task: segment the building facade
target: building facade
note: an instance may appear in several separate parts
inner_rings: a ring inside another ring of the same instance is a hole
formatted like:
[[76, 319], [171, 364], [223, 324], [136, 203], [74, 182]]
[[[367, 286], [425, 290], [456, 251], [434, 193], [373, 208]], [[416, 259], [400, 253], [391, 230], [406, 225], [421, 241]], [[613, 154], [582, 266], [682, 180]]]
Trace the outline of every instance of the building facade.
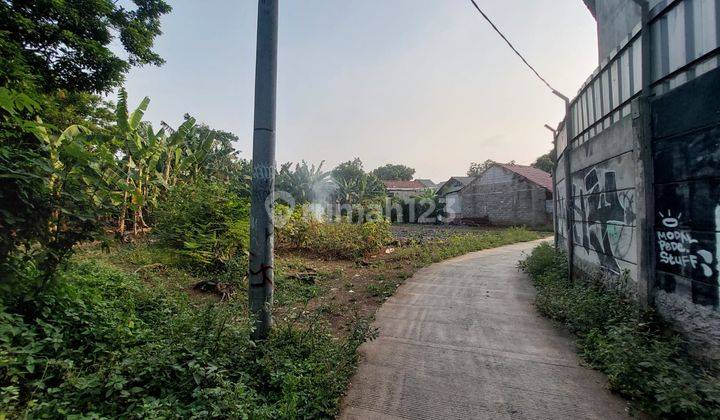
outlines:
[[446, 223], [450, 223], [459, 219], [462, 218], [463, 205], [460, 191], [471, 183], [476, 177], [464, 177], [458, 176], [456, 177], [452, 177], [438, 188], [437, 193], [438, 200], [444, 207], [444, 220]]
[[460, 218], [465, 223], [497, 225], [497, 226], [522, 225], [533, 227], [551, 227], [553, 223], [552, 193], [553, 189], [552, 178], [550, 174], [534, 167], [518, 165], [500, 164], [494, 164], [458, 193], [463, 204]]
[[382, 181], [386, 188], [389, 197], [404, 201], [408, 200], [414, 197], [428, 189], [424, 184], [416, 180], [411, 181]]

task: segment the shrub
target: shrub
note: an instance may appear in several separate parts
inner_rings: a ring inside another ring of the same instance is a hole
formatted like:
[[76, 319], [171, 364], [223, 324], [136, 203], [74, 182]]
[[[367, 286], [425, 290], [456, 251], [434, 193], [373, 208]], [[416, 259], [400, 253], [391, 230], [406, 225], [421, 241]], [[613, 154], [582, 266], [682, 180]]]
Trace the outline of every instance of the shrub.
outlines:
[[181, 254], [185, 255], [191, 263], [208, 270], [223, 271], [226, 265], [240, 254], [247, 252], [249, 245], [249, 202], [233, 193], [223, 184], [201, 180], [174, 187], [168, 194], [167, 198], [161, 202], [154, 213], [155, 223], [154, 233], [164, 244], [179, 249]]
[[267, 342], [250, 342], [244, 300], [210, 304], [202, 309], [191, 305], [185, 295], [177, 295], [150, 288], [136, 278], [95, 263], [84, 263], [62, 273], [63, 281], [46, 290], [38, 301], [36, 319], [18, 314], [19, 307], [3, 306], [0, 310], [0, 417], [21, 418], [87, 417], [154, 418], [306, 418], [329, 417], [336, 414], [339, 400], [354, 369], [357, 346], [373, 334], [366, 320], [359, 321], [347, 339], [335, 339], [324, 324], [316, 320], [277, 325]]
[[611, 389], [630, 399], [637, 409], [655, 417], [670, 418], [720, 418], [720, 381], [716, 372], [702, 367], [693, 362], [683, 350], [681, 338], [667, 327], [654, 313], [641, 311], [636, 303], [628, 298], [620, 291], [607, 289], [599, 278], [591, 278], [570, 283], [567, 279], [567, 261], [564, 255], [556, 251], [549, 244], [543, 244], [535, 249], [527, 259], [520, 263], [520, 267], [531, 275], [538, 290], [536, 305], [539, 311], [550, 318], [563, 324], [579, 336], [578, 343], [580, 355], [594, 367], [607, 374]]
[[321, 221], [305, 215], [302, 209], [297, 208], [289, 216], [286, 224], [276, 230], [276, 240], [280, 248], [297, 249], [314, 252], [322, 255], [346, 259], [358, 259], [378, 252], [393, 239], [389, 221], [383, 217], [363, 223], [353, 223], [345, 218], [334, 221]]

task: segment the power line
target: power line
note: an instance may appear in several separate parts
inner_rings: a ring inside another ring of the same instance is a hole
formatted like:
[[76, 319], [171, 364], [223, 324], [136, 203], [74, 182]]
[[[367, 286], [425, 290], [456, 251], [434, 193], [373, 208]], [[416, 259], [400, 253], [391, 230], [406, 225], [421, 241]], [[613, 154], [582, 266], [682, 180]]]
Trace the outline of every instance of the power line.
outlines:
[[478, 5], [475, 0], [470, 0], [473, 5], [482, 16], [492, 27], [507, 44], [512, 50], [537, 77], [555, 94], [559, 94], [559, 92], [549, 84], [546, 79], [542, 77], [539, 73], [525, 58], [513, 45], [488, 16]]

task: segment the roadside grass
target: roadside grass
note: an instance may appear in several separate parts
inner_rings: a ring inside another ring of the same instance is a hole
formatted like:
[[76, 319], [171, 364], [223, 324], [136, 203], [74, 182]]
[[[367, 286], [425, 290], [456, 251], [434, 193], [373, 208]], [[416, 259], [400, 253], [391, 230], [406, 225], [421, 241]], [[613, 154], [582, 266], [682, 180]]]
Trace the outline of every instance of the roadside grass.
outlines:
[[535, 305], [542, 314], [565, 326], [578, 337], [577, 343], [580, 356], [591, 366], [605, 373], [608, 377], [611, 389], [630, 400], [636, 410], [656, 418], [720, 418], [720, 379], [715, 368], [700, 365], [689, 357], [684, 349], [681, 337], [673, 331], [653, 312], [642, 311], [634, 301], [627, 298], [623, 292], [606, 288], [599, 278], [588, 278], [571, 284], [566, 278], [567, 262], [565, 255], [556, 251], [547, 243], [536, 248], [528, 258], [520, 263], [520, 268], [530, 274], [538, 291]]
[[422, 243], [416, 243], [398, 250], [388, 259], [392, 261], [403, 261], [411, 264], [415, 267], [421, 267], [472, 252], [520, 242], [525, 242], [539, 239], [548, 235], [521, 227], [512, 227], [506, 229], [475, 233], [465, 233], [451, 236], [444, 240], [432, 240]]

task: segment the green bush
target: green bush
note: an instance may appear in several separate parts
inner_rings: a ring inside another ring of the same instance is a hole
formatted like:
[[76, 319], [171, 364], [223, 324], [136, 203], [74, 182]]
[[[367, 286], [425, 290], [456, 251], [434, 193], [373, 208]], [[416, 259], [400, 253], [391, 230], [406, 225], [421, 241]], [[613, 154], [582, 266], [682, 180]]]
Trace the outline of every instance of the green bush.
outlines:
[[390, 228], [390, 222], [384, 218], [379, 218], [363, 223], [354, 223], [345, 218], [334, 221], [320, 221], [304, 215], [302, 208], [298, 208], [290, 213], [285, 210], [286, 223], [276, 230], [276, 241], [279, 248], [307, 250], [322, 255], [345, 259], [358, 259], [378, 252], [392, 240], [392, 234]]
[[193, 264], [208, 270], [223, 271], [228, 263], [239, 256], [244, 257], [249, 247], [249, 203], [247, 199], [239, 197], [223, 184], [202, 180], [198, 180], [192, 183], [182, 184], [173, 188], [159, 205], [154, 214], [154, 232], [163, 244], [177, 249]]
[[335, 339], [326, 326], [318, 321], [296, 322], [277, 325], [269, 339], [261, 344], [250, 341], [244, 300], [210, 304], [203, 308], [192, 305], [184, 294], [176, 295], [149, 287], [136, 278], [95, 263], [83, 263], [61, 274], [63, 281], [44, 291], [37, 304], [34, 317], [29, 317], [23, 307], [10, 303], [0, 308], [0, 418], [118, 417], [123, 418], [306, 418], [329, 417], [336, 414], [339, 400], [354, 370], [357, 346], [371, 335], [367, 321], [358, 322], [347, 339]]
[[654, 417], [667, 418], [720, 418], [720, 380], [716, 372], [698, 365], [689, 358], [683, 349], [681, 337], [670, 330], [653, 312], [643, 312], [634, 301], [629, 299], [621, 292], [606, 288], [600, 278], [580, 279], [571, 284], [567, 278], [567, 261], [565, 255], [556, 251], [549, 244], [543, 244], [535, 249], [527, 259], [520, 263], [520, 267], [531, 275], [538, 290], [536, 305], [539, 311], [550, 318], [564, 324], [579, 337], [578, 344], [581, 357], [593, 366], [607, 374], [611, 389], [630, 399], [636, 408]]

